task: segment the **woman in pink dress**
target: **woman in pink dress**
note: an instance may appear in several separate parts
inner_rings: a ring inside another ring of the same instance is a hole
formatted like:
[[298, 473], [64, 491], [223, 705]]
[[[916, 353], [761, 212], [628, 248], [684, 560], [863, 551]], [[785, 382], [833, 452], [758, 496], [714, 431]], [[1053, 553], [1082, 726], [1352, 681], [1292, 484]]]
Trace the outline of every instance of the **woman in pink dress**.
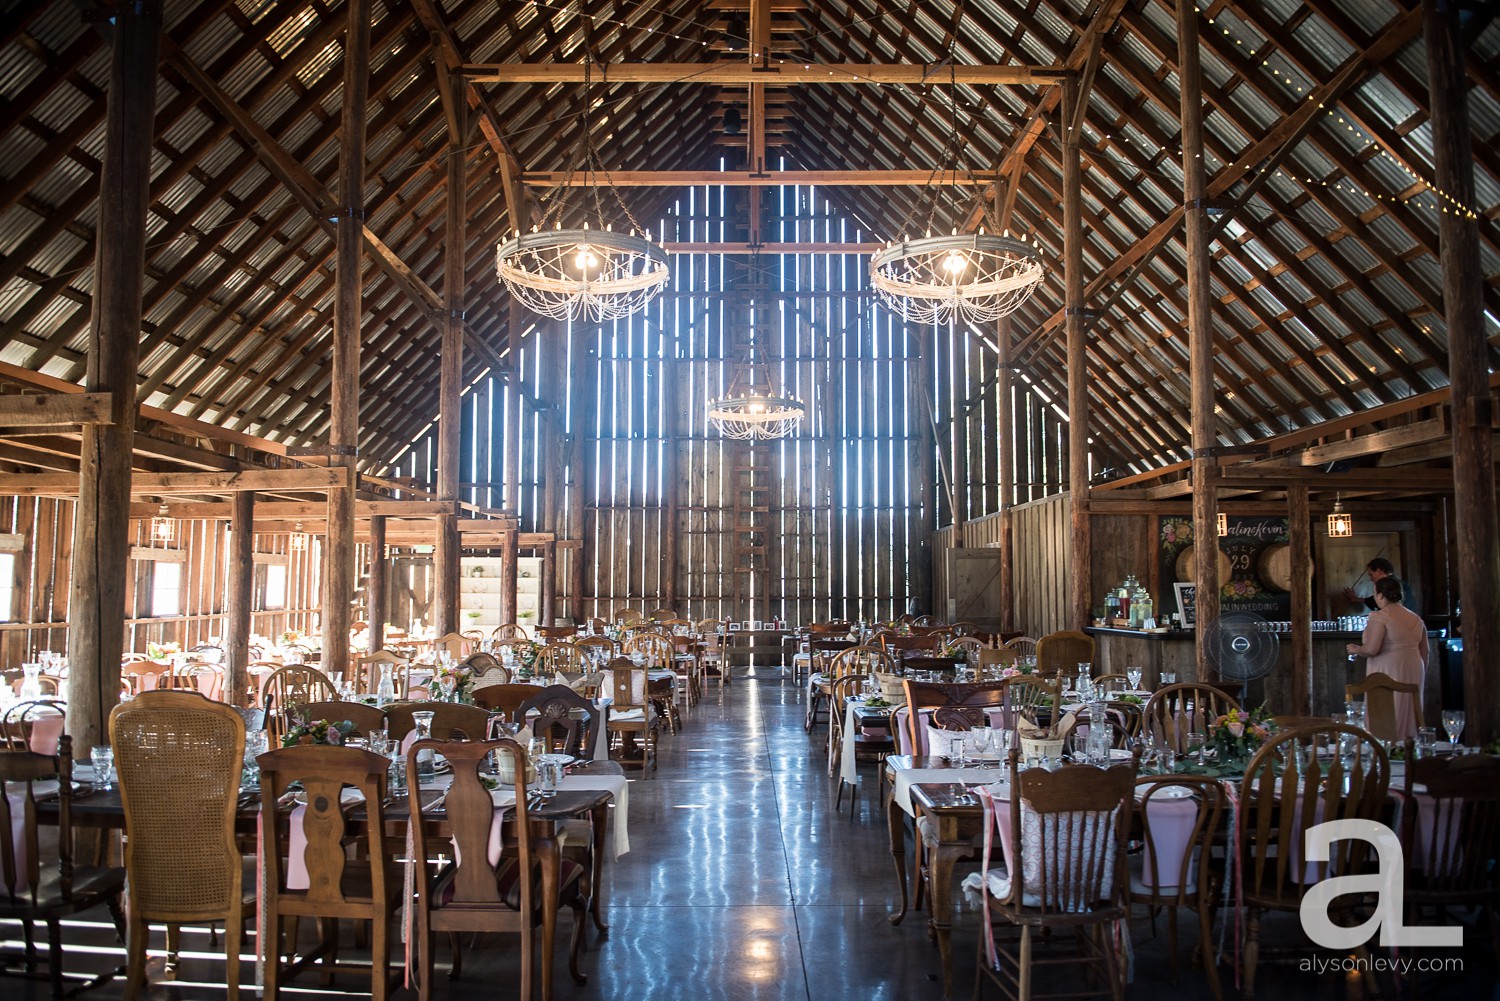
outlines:
[[1375, 583], [1376, 611], [1370, 615], [1360, 643], [1347, 645], [1348, 654], [1367, 656], [1366, 674], [1381, 672], [1398, 681], [1417, 685], [1417, 694], [1394, 693], [1397, 739], [1414, 738], [1420, 725], [1423, 676], [1429, 653], [1426, 625], [1421, 617], [1403, 605], [1404, 591], [1401, 583], [1396, 577], [1385, 577]]

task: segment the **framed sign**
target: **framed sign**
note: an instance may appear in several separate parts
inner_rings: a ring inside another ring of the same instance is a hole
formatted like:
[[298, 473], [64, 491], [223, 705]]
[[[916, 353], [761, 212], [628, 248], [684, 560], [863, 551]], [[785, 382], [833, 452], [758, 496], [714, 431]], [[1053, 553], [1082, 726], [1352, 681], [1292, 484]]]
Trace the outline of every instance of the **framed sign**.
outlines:
[[1178, 608], [1182, 617], [1183, 629], [1195, 629], [1196, 611], [1196, 584], [1191, 582], [1175, 582], [1173, 586]]

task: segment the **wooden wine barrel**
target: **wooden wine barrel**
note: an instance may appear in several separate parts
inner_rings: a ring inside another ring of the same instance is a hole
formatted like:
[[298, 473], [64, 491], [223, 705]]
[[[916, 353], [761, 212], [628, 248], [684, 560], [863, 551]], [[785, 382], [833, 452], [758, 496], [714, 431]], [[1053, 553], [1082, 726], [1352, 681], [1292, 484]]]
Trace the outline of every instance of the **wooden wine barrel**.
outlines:
[[1257, 563], [1257, 574], [1262, 584], [1270, 590], [1278, 592], [1286, 592], [1290, 590], [1291, 582], [1291, 561], [1292, 557], [1289, 543], [1273, 543], [1261, 551]]
[[[1188, 546], [1179, 553], [1175, 565], [1176, 580], [1184, 582], [1191, 582], [1195, 580], [1196, 567], [1195, 562], [1195, 546]], [[1216, 550], [1218, 561], [1218, 579], [1221, 585], [1230, 579], [1231, 571], [1229, 556], [1220, 550]]]

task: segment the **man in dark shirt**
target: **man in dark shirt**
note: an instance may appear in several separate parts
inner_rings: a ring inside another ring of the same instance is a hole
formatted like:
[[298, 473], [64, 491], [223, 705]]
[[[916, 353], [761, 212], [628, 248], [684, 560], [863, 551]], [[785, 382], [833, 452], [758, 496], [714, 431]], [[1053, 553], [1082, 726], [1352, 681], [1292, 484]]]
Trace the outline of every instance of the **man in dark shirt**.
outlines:
[[[1373, 558], [1367, 565], [1366, 570], [1372, 584], [1385, 578], [1394, 576], [1394, 567], [1390, 561], [1382, 557]], [[1352, 587], [1347, 587], [1342, 590], [1345, 599], [1351, 602], [1361, 602], [1371, 611], [1375, 610], [1376, 606], [1373, 593], [1367, 597], [1363, 597], [1356, 593]]]

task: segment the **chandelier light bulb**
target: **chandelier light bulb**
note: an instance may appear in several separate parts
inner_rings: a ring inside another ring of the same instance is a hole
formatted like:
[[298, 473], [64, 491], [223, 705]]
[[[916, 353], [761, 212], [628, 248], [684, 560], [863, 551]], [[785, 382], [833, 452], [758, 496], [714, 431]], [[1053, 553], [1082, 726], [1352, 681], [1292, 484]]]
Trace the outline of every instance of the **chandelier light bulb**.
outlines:
[[587, 245], [583, 245], [579, 247], [575, 260], [576, 267], [581, 271], [586, 271], [597, 267], [599, 261], [591, 246]]
[[967, 260], [962, 254], [955, 251], [948, 254], [945, 258], [943, 264], [943, 268], [948, 274], [956, 276], [962, 274], [967, 265]]

